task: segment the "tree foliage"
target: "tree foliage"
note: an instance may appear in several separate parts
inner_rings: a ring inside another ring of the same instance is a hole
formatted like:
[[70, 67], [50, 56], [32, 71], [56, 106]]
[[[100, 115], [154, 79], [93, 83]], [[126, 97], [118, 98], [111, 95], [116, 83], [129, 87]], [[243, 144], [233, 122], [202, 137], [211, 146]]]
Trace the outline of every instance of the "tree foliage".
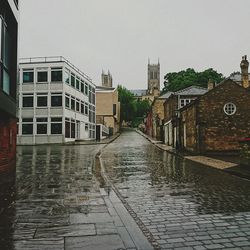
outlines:
[[207, 84], [209, 80], [210, 79], [217, 83], [221, 82], [225, 78], [222, 74], [211, 68], [205, 70], [201, 72], [197, 72], [193, 69], [192, 68], [188, 68], [188, 69], [178, 72], [167, 73], [164, 77], [164, 87], [162, 92], [164, 93], [168, 91], [177, 91], [184, 88], [188, 87], [192, 85], [203, 87], [207, 88]]
[[150, 109], [150, 104], [148, 100], [145, 100], [141, 101], [137, 100], [131, 92], [124, 87], [120, 85], [118, 87], [118, 93], [120, 104], [121, 109], [120, 112], [121, 121], [130, 122], [135, 126], [139, 125], [139, 124], [143, 119], [147, 113]]

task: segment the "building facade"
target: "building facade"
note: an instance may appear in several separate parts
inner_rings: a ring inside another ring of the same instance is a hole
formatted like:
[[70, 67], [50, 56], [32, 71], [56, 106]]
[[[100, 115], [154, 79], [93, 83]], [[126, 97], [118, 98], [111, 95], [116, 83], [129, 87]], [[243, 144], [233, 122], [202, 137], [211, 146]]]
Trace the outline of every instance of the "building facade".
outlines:
[[116, 134], [120, 129], [120, 103], [118, 100], [118, 90], [117, 88], [113, 88], [97, 87], [96, 90], [96, 121], [97, 125], [100, 124], [104, 125], [105, 127], [109, 128], [109, 135]]
[[177, 91], [173, 93], [171, 92], [166, 100], [164, 104], [164, 140], [165, 144], [170, 145], [168, 146], [178, 147], [179, 130], [177, 129], [178, 125], [179, 114], [179, 110], [190, 103], [198, 97], [205, 94], [208, 90], [208, 89], [195, 86], [190, 86], [190, 87]]
[[17, 140], [18, 144], [30, 144], [63, 143], [78, 140], [91, 140], [95, 139], [95, 87], [90, 78], [63, 57], [52, 57], [48, 58], [40, 58], [22, 59], [20, 63], [18, 124], [18, 133]]
[[18, 1], [10, 0], [1, 0], [0, 3], [0, 172], [11, 169], [15, 166], [16, 148], [16, 97], [17, 75], [18, 39], [18, 22], [19, 18]]

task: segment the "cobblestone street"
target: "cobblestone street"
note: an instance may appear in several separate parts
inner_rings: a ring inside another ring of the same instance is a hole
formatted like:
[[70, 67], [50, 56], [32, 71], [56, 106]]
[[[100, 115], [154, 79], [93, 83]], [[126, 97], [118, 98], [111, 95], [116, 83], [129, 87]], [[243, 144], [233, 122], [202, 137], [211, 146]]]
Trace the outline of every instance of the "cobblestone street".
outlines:
[[[40, 250], [48, 249], [59, 250], [81, 249], [88, 250], [96, 250], [139, 249], [153, 249], [119, 200], [112, 191], [108, 196], [104, 188], [100, 188], [99, 183], [96, 179], [94, 162], [96, 154], [103, 145], [67, 146], [53, 145], [51, 146], [33, 146], [18, 147], [16, 176], [12, 175], [2, 176], [0, 183], [0, 250], [25, 250], [29, 249]], [[129, 234], [128, 230], [133, 230], [133, 234]]]
[[206, 249], [250, 249], [250, 182], [248, 181], [202, 165], [181, 159], [169, 153], [161, 151], [155, 147], [143, 137], [132, 130], [127, 130], [114, 142], [104, 149], [102, 157], [106, 170], [115, 187], [126, 201], [137, 219], [152, 235], [154, 239], [162, 249], [195, 249], [199, 250]]

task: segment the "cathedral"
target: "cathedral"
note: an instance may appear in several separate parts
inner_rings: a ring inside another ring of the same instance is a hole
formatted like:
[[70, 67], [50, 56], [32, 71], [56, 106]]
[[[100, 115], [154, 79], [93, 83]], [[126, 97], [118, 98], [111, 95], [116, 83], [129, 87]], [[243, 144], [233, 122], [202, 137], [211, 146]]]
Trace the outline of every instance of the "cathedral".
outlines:
[[150, 60], [149, 59], [148, 64], [147, 89], [140, 89], [130, 90], [138, 100], [144, 100], [146, 99], [151, 101], [152, 103], [154, 99], [160, 95], [160, 66], [159, 59], [157, 64], [150, 64]]

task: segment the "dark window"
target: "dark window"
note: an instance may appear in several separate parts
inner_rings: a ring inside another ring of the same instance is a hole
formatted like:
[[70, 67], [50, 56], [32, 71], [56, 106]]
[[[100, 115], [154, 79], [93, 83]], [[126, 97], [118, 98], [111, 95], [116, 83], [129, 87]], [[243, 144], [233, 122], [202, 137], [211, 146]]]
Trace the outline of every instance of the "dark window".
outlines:
[[70, 122], [69, 121], [65, 121], [65, 136], [66, 138], [70, 138]]
[[62, 105], [62, 95], [54, 95], [52, 96], [51, 97], [51, 106], [54, 107], [61, 107]]
[[84, 103], [81, 103], [81, 113], [84, 114]]
[[33, 83], [34, 81], [34, 72], [23, 72], [23, 83]]
[[37, 134], [47, 134], [47, 123], [40, 123], [42, 124], [38, 123], [37, 126]]
[[40, 71], [42, 72], [38, 72], [37, 75], [37, 82], [47, 82], [48, 80], [48, 72], [46, 71]]
[[88, 115], [88, 105], [85, 104], [85, 115]]
[[75, 100], [73, 99], [71, 99], [71, 109], [74, 110], [75, 110]]
[[113, 115], [116, 115], [116, 104], [113, 104]]
[[33, 107], [33, 96], [26, 96], [28, 97], [23, 97], [23, 105], [21, 106], [26, 107]]
[[78, 111], [79, 113], [80, 109], [80, 105], [79, 101], [76, 101], [76, 111]]
[[84, 93], [84, 83], [85, 82], [81, 81], [81, 92]]
[[62, 69], [52, 69], [51, 74], [51, 82], [62, 82]]
[[69, 84], [70, 82], [70, 73], [67, 69], [65, 72], [65, 83]]
[[88, 85], [89, 84], [85, 83], [85, 95], [88, 95]]
[[7, 94], [9, 95], [10, 93], [10, 77], [8, 73], [6, 72], [8, 71], [3, 70], [3, 91]]
[[47, 107], [47, 96], [37, 96], [37, 107]]
[[51, 134], [62, 134], [62, 123], [51, 123]]
[[76, 87], [79, 91], [80, 89], [80, 84], [79, 86], [80, 82], [78, 78], [76, 78]]
[[71, 138], [75, 138], [75, 123], [71, 122]]
[[74, 87], [75, 87], [75, 75], [73, 74], [71, 74], [71, 86]]
[[70, 100], [68, 96], [65, 96], [65, 106], [68, 108], [70, 108]]
[[22, 134], [24, 135], [33, 134], [33, 124], [22, 124]]

